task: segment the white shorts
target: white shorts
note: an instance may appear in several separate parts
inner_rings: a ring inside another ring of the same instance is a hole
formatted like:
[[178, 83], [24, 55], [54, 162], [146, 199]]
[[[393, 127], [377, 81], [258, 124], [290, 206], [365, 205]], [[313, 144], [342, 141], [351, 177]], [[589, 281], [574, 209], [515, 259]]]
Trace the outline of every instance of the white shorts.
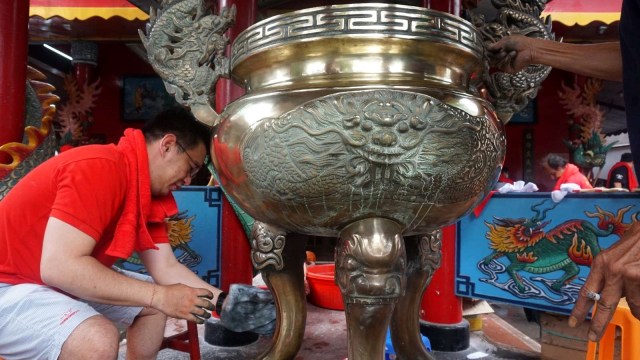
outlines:
[[[0, 356], [7, 360], [20, 359], [47, 359], [56, 360], [65, 341], [77, 326], [91, 316], [102, 315], [109, 319], [120, 329], [129, 327], [142, 310], [142, 307], [115, 306], [89, 302], [74, 299], [47, 286], [32, 284], [13, 285], [0, 283]], [[126, 275], [140, 280], [151, 281], [150, 276], [119, 270]]]

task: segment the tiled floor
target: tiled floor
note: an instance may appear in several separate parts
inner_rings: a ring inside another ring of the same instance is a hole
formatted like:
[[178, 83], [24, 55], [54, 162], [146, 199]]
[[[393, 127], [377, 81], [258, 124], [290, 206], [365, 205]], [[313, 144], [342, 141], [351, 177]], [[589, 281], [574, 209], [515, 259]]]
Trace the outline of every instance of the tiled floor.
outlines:
[[[475, 331], [471, 333], [470, 346], [468, 350], [452, 353], [436, 352], [432, 353], [436, 359], [460, 360], [467, 359], [516, 360], [532, 360], [540, 358], [540, 347], [536, 333], [535, 324], [527, 323], [521, 308], [497, 305], [496, 313], [483, 315], [483, 327], [481, 331]], [[294, 360], [344, 360], [347, 355], [347, 342], [346, 321], [343, 312], [323, 309], [309, 304], [308, 309], [306, 330], [301, 348]], [[201, 355], [203, 360], [214, 359], [231, 359], [236, 360], [255, 359], [269, 343], [269, 338], [261, 338], [255, 343], [239, 348], [223, 348], [210, 345], [204, 341], [204, 327], [200, 326], [200, 336]], [[166, 349], [160, 352], [158, 359], [163, 360], [189, 360], [188, 354]], [[167, 328], [168, 332], [179, 331], [184, 325], [172, 321]], [[123, 343], [119, 359], [125, 359], [125, 347]]]

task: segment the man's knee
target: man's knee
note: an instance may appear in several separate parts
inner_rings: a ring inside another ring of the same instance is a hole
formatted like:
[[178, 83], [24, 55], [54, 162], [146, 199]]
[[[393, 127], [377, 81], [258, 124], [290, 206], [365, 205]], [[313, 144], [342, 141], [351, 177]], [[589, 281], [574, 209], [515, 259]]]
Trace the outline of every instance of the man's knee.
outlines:
[[71, 334], [64, 344], [59, 358], [60, 360], [69, 359], [89, 358], [94, 359], [114, 359], [117, 357], [119, 345], [119, 334], [118, 330], [111, 321], [102, 316], [93, 316], [82, 322]]

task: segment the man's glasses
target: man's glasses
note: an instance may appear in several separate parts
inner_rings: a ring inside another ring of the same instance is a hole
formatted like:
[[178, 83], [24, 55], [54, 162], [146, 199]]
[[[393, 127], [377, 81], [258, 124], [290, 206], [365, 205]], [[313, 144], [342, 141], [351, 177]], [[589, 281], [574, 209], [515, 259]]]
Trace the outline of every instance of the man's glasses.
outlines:
[[182, 152], [186, 154], [189, 160], [190, 166], [190, 172], [189, 174], [190, 178], [194, 178], [200, 170], [202, 166], [197, 164], [188, 153], [185, 148], [180, 142], [176, 141], [176, 144], [181, 148]]

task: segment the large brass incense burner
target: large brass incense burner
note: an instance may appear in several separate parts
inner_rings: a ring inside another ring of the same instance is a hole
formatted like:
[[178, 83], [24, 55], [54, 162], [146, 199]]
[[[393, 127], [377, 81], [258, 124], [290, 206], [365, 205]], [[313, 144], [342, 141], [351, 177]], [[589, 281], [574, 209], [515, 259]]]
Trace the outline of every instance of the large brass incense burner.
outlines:
[[[430, 359], [420, 340], [418, 317], [420, 299], [434, 270], [439, 266], [440, 246], [439, 228], [452, 223], [470, 211], [494, 186], [504, 160], [505, 140], [502, 121], [497, 116], [514, 112], [512, 104], [532, 96], [549, 69], [530, 68], [523, 76], [540, 77], [533, 88], [531, 79], [505, 78], [487, 71], [483, 41], [491, 41], [513, 32], [511, 12], [501, 17], [502, 25], [483, 26], [480, 18], [471, 23], [452, 15], [423, 8], [384, 4], [357, 4], [311, 8], [265, 19], [244, 31], [233, 42], [230, 59], [221, 55], [227, 40], [221, 34], [233, 22], [234, 10], [222, 9], [220, 17], [207, 14], [199, 0], [185, 0], [152, 15], [146, 34], [141, 34], [151, 62], [171, 92], [201, 120], [215, 126], [211, 155], [223, 189], [238, 205], [257, 220], [252, 233], [252, 259], [275, 294], [280, 320], [271, 345], [259, 358], [290, 359], [296, 355], [303, 337], [306, 316], [302, 266], [305, 242], [300, 235], [339, 236], [336, 252], [336, 278], [346, 303], [350, 360], [383, 359], [386, 329], [391, 325], [393, 342], [400, 359]], [[210, 91], [218, 76], [229, 76], [248, 93], [227, 106], [222, 114], [215, 114], [209, 105]], [[482, 77], [494, 103], [502, 104], [497, 113], [492, 104], [477, 94]], [[536, 36], [551, 37], [545, 25]], [[529, 17], [540, 22], [535, 12]], [[499, 97], [506, 94], [512, 101]]]

